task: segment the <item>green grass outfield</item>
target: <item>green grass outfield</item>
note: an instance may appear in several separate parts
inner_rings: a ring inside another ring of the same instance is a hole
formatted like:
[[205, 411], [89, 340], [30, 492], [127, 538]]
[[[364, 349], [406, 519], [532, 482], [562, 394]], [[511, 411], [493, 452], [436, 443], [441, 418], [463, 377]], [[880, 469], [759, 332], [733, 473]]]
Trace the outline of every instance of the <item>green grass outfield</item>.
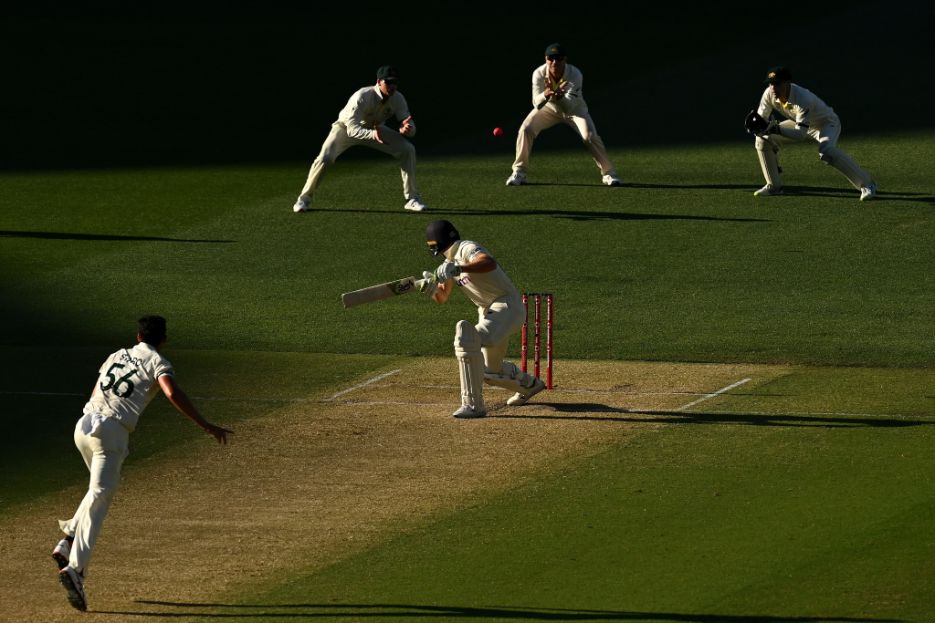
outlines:
[[935, 291], [931, 177], [921, 164], [933, 156], [933, 135], [852, 140], [841, 143], [880, 181], [880, 200], [862, 205], [843, 177], [818, 162], [813, 149], [787, 149], [783, 158], [787, 183], [798, 195], [767, 200], [751, 197], [761, 180], [754, 152], [747, 142], [729, 146], [615, 152], [627, 188], [603, 188], [585, 151], [534, 155], [530, 187], [504, 188], [510, 161], [510, 141], [503, 141], [503, 158], [425, 159], [419, 164], [420, 186], [432, 212], [419, 215], [404, 212], [397, 170], [390, 159], [339, 162], [316, 195], [317, 212], [295, 216], [290, 208], [307, 172], [304, 162], [281, 167], [14, 174], [3, 175], [2, 224], [3, 342], [23, 344], [123, 342], [127, 324], [142, 310], [161, 310], [174, 321], [172, 340], [184, 348], [433, 355], [448, 348], [450, 326], [465, 310], [398, 301], [343, 313], [337, 303], [340, 292], [413, 274], [437, 264], [424, 250], [424, 227], [433, 218], [445, 217], [493, 250], [520, 288], [556, 292], [559, 354], [566, 357], [711, 361], [762, 361], [843, 365], [926, 366], [932, 362], [931, 291]]
[[[166, 604], [167, 613], [246, 620], [372, 620], [926, 621], [933, 610], [933, 423], [935, 419], [935, 193], [926, 163], [935, 158], [935, 135], [848, 137], [840, 145], [878, 178], [880, 199], [863, 205], [844, 179], [805, 148], [785, 150], [782, 160], [791, 196], [765, 200], [751, 197], [761, 180], [753, 148], [743, 144], [613, 152], [626, 187], [603, 188], [585, 150], [535, 154], [528, 188], [505, 188], [512, 148], [505, 140], [501, 158], [422, 158], [418, 180], [431, 213], [404, 213], [397, 169], [389, 159], [341, 160], [325, 179], [310, 215], [290, 212], [308, 163], [258, 167], [19, 173], [0, 176], [0, 347], [5, 420], [18, 434], [4, 436], [0, 513], [85, 478], [69, 434], [102, 358], [132, 338], [134, 319], [154, 311], [170, 318], [169, 355], [192, 396], [234, 398], [200, 403], [208, 417], [225, 423], [265, 417], [264, 402], [328, 392], [406, 357], [449, 353], [453, 323], [474, 313], [461, 295], [442, 308], [412, 296], [343, 312], [338, 301], [340, 292], [408, 275], [436, 264], [424, 251], [424, 226], [434, 218], [452, 219], [464, 235], [487, 244], [521, 288], [556, 293], [556, 355], [561, 359], [772, 363], [793, 365], [797, 371], [746, 395], [739, 390], [703, 403], [659, 432], [577, 462], [455, 516], [441, 517], [328, 569], [258, 582], [255, 595], [218, 595], [219, 606]], [[156, 403], [135, 438], [130, 464], [198, 434]]]
[[[935, 552], [932, 459], [935, 417], [908, 418], [885, 415], [858, 397], [829, 400], [824, 389], [859, 384], [867, 376], [854, 370], [806, 370], [759, 390], [758, 395], [725, 399], [701, 411], [717, 411], [688, 418], [673, 418], [662, 431], [612, 448], [594, 459], [562, 466], [554, 475], [481, 505], [428, 525], [324, 571], [289, 578], [259, 595], [232, 599], [229, 607], [174, 606], [169, 612], [207, 613], [259, 620], [285, 617], [309, 620], [632, 621], [753, 622], [931, 620]], [[873, 378], [917, 388], [932, 376], [930, 370], [900, 375], [876, 370]], [[891, 405], [911, 409], [912, 397], [881, 391], [893, 399]], [[861, 415], [817, 412], [842, 407], [861, 411]], [[623, 417], [620, 426], [640, 426], [640, 418]], [[821, 387], [809, 382], [814, 374], [824, 381]], [[924, 406], [916, 395], [915, 409]]]

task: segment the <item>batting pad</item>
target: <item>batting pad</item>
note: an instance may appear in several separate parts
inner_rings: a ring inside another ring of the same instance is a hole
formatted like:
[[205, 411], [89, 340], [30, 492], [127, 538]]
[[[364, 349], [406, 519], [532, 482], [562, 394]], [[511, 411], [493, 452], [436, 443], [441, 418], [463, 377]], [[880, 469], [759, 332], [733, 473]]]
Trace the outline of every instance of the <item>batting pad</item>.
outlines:
[[481, 411], [485, 410], [483, 395], [484, 369], [484, 360], [481, 348], [481, 339], [475, 327], [467, 321], [461, 320], [456, 325], [454, 344], [455, 354], [459, 364], [462, 405], [472, 406], [476, 410]]
[[499, 373], [486, 372], [484, 376], [486, 383], [507, 389], [513, 392], [520, 392], [532, 386], [535, 382], [535, 377], [522, 371], [512, 362], [505, 361], [501, 364], [501, 368]]

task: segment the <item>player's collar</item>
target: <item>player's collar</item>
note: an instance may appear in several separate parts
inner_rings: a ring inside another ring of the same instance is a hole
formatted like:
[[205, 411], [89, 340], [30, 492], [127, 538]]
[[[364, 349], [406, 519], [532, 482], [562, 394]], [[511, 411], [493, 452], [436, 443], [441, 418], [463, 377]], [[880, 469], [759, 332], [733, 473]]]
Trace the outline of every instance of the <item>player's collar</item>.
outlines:
[[447, 249], [445, 250], [444, 254], [443, 254], [448, 261], [453, 261], [456, 254], [462, 242], [461, 240], [457, 240]]

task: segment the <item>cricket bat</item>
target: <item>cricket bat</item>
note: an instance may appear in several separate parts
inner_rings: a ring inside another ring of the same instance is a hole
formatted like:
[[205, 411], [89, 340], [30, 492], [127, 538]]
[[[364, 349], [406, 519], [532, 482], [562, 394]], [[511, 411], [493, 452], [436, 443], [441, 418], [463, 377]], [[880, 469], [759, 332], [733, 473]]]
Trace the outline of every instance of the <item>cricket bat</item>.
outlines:
[[419, 289], [425, 280], [411, 276], [402, 279], [372, 286], [341, 294], [342, 305], [345, 309], [359, 305], [370, 303], [408, 293]]

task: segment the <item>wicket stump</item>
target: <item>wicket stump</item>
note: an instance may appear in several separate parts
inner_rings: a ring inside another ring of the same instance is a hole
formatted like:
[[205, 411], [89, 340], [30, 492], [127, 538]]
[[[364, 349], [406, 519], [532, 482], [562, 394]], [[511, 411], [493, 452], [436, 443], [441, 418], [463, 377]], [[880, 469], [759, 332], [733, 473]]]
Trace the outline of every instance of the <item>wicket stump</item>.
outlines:
[[553, 386], [553, 338], [554, 298], [552, 293], [523, 292], [522, 299], [524, 310], [524, 320], [521, 333], [521, 370], [527, 373], [527, 368], [529, 332], [529, 299], [533, 298], [534, 310], [533, 356], [534, 374], [538, 379], [540, 375], [541, 345], [542, 299], [546, 300], [546, 387], [551, 390]]

